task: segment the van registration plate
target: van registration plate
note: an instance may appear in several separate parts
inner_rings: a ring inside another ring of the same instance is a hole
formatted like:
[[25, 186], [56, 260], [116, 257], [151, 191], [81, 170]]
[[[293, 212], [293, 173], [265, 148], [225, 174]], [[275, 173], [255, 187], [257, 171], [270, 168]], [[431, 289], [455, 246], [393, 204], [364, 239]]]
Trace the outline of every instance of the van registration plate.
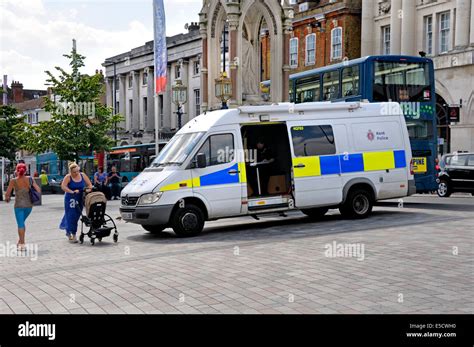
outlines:
[[413, 160], [413, 170], [415, 174], [420, 174], [425, 173], [428, 171], [427, 168], [427, 158], [425, 157], [414, 157]]
[[133, 218], [133, 213], [126, 212], [122, 212], [121, 215], [124, 220], [132, 220]]

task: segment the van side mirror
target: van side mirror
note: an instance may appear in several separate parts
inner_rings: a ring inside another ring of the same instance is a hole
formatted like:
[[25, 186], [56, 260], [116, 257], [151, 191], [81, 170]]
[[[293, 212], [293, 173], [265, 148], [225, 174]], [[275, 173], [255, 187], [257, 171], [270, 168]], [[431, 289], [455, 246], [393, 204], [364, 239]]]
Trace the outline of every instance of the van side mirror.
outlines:
[[196, 158], [197, 168], [206, 168], [207, 166], [207, 162], [206, 155], [203, 153], [198, 153]]

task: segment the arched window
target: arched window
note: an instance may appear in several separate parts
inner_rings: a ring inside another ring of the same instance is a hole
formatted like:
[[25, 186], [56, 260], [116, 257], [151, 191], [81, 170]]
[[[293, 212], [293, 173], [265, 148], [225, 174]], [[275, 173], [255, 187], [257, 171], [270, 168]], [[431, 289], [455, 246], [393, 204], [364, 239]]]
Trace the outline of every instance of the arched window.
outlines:
[[331, 60], [342, 59], [342, 27], [338, 27], [331, 30]]
[[295, 68], [298, 66], [298, 38], [294, 38], [290, 39], [290, 67]]
[[316, 49], [316, 34], [313, 33], [306, 36], [306, 57], [305, 61], [306, 65], [314, 65], [316, 60], [316, 55], [315, 57]]

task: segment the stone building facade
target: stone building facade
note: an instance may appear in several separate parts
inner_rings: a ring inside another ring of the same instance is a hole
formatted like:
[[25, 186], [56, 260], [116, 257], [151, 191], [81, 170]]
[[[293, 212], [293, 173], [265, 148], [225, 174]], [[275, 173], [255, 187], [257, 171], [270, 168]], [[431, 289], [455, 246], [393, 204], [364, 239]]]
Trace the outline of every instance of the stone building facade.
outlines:
[[[182, 125], [196, 116], [201, 112], [201, 83], [200, 79], [201, 69], [202, 44], [199, 27], [195, 22], [188, 26], [188, 32], [167, 38], [168, 56], [168, 81], [166, 92], [155, 97], [153, 40], [144, 45], [113, 57], [106, 59], [104, 63], [106, 79], [106, 95], [107, 105], [114, 108], [115, 112], [122, 115], [125, 119], [119, 126], [117, 141], [118, 145], [126, 145], [155, 142], [155, 127], [160, 128], [160, 137], [166, 138], [172, 135], [177, 129], [177, 108], [172, 101], [172, 85], [179, 78], [188, 89], [188, 101], [180, 110], [185, 113], [182, 118]], [[158, 116], [158, 124], [155, 124], [155, 112]]]
[[[441, 152], [456, 151], [474, 151], [474, 5], [472, 0], [362, 0], [362, 34], [361, 55], [392, 54], [417, 55], [421, 52], [434, 60], [437, 98], [438, 132], [439, 136], [446, 145], [440, 147]], [[460, 106], [460, 123], [449, 123], [447, 113], [449, 106]]]

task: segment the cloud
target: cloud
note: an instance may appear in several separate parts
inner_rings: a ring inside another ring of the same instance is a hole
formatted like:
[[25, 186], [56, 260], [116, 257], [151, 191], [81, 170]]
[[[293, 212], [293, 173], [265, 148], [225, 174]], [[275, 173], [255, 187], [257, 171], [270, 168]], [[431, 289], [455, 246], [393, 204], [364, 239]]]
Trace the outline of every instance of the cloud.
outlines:
[[[93, 24], [81, 19], [90, 11], [94, 11], [94, 2], [85, 0], [72, 2], [67, 6], [63, 3], [56, 9], [52, 11], [45, 7], [44, 0], [0, 0], [0, 75], [8, 74], [10, 84], [13, 79], [22, 82], [26, 89], [45, 89], [46, 74], [45, 70], [53, 71], [55, 66], [67, 67], [67, 60], [62, 55], [71, 51], [73, 37], [77, 40], [78, 51], [87, 57], [82, 73], [92, 73], [97, 69], [102, 69], [101, 65], [106, 58], [128, 51], [143, 44], [147, 41], [153, 39], [152, 14], [149, 22], [145, 23], [130, 16], [128, 20], [120, 22], [113, 28]], [[180, 0], [178, 5], [174, 0], [165, 0], [165, 5], [167, 9], [167, 35], [173, 35], [184, 31], [185, 22], [197, 21], [201, 0]], [[104, 21], [114, 24], [113, 14], [104, 13]], [[123, 17], [128, 18], [127, 13], [119, 13]], [[147, 17], [146, 6], [142, 6], [145, 10], [144, 16]], [[151, 0], [146, 1], [151, 4]]]

